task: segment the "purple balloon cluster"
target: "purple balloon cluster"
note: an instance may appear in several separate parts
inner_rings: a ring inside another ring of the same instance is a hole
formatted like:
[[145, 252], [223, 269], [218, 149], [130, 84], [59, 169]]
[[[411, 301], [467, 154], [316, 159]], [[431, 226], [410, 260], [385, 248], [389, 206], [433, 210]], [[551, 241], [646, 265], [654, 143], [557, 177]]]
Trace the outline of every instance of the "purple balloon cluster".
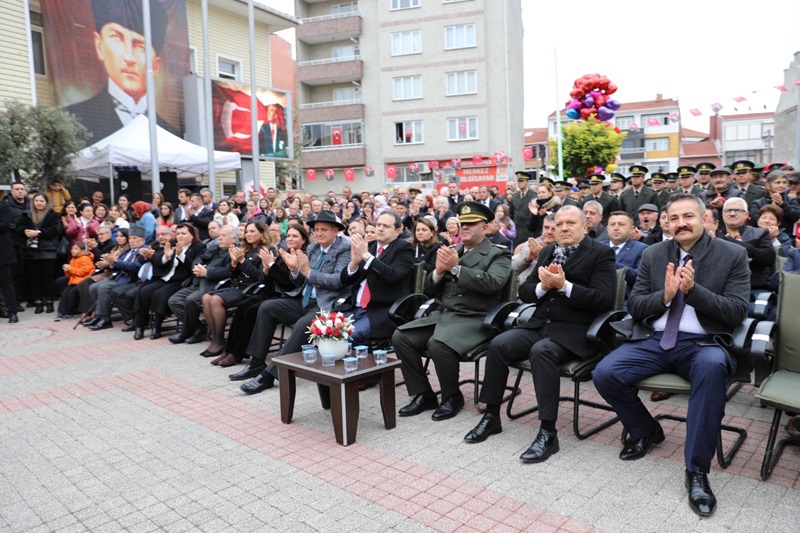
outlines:
[[603, 121], [609, 121], [615, 116], [615, 112], [622, 105], [616, 100], [609, 97], [617, 91], [617, 86], [606, 77], [598, 74], [588, 74], [575, 80], [573, 89], [570, 93], [571, 99], [567, 104], [565, 115], [574, 120], [581, 119], [585, 120], [594, 115]]

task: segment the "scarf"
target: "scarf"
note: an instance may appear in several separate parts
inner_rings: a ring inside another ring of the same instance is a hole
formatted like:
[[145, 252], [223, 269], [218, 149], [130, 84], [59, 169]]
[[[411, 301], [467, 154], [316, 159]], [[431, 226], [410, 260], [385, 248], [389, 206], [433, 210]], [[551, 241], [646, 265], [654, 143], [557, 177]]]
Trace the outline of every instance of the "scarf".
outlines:
[[579, 245], [570, 245], [565, 247], [560, 246], [556, 246], [554, 251], [554, 255], [552, 260], [552, 264], [564, 265], [569, 258], [577, 249]]

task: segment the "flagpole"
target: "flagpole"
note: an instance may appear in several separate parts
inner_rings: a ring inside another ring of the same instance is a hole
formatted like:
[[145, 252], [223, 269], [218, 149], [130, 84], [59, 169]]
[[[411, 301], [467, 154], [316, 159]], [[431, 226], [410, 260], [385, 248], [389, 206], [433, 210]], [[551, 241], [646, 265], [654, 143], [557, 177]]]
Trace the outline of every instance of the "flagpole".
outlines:
[[250, 47], [250, 70], [251, 92], [251, 128], [252, 150], [253, 182], [254, 192], [259, 192], [259, 162], [260, 164], [258, 141], [258, 112], [257, 101], [255, 47], [255, 30], [254, 7], [254, 0], [248, 0], [248, 16]]
[[558, 166], [558, 174], [562, 181], [567, 179], [563, 174], [563, 161], [562, 140], [561, 117], [559, 93], [558, 72], [557, 48], [554, 48], [554, 70], [555, 88], [556, 108], [557, 144]]
[[150, 11], [150, 0], [142, 0], [145, 36], [146, 62], [146, 93], [149, 124], [149, 131], [151, 159], [151, 191], [153, 195], [160, 191], [160, 178], [158, 158], [157, 135], [157, 120], [154, 73], [153, 68], [152, 37]]
[[204, 96], [206, 138], [206, 142], [208, 165], [208, 170], [209, 188], [212, 192], [216, 190], [214, 151], [213, 112], [211, 89], [211, 76], [210, 55], [209, 32], [208, 0], [202, 0], [202, 21], [203, 43], [203, 74]]

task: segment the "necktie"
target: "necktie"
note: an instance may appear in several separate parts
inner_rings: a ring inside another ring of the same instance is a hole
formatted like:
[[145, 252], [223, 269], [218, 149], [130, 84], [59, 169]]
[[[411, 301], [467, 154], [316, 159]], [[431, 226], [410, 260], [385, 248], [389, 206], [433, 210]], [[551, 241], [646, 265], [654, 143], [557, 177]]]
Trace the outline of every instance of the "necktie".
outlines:
[[636, 191], [634, 192], [635, 198], [638, 198], [639, 194], [639, 191]]
[[613, 246], [613, 251], [614, 249], [615, 254], [618, 254], [620, 250], [621, 247], [619, 246]]
[[[304, 309], [309, 303], [311, 298], [313, 287], [308, 284], [308, 281], [306, 281], [306, 287], [304, 291], [303, 296], [302, 304]], [[326, 252], [322, 250], [313, 268], [315, 270], [319, 270], [323, 262], [324, 257], [326, 254]]]
[[[666, 325], [660, 343], [661, 349], [668, 350], [674, 348], [677, 340], [680, 322], [683, 310], [685, 306], [683, 291], [679, 290], [671, 302]], [[691, 255], [686, 255], [683, 261], [683, 266], [692, 259]]]
[[[369, 287], [368, 282], [365, 282], [360, 300], [359, 305], [362, 309], [366, 309], [370, 301], [371, 297], [371, 293]], [[383, 247], [379, 247], [376, 255], [376, 259], [382, 255], [384, 249]]]

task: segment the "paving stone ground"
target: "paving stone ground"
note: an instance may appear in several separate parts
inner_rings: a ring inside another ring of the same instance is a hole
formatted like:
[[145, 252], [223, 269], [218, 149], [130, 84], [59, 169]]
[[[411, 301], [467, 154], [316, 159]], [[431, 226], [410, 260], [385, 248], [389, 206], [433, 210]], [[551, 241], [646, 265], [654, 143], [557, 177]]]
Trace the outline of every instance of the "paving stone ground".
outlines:
[[[246, 397], [227, 377], [231, 371], [214, 367], [198, 355], [204, 345], [172, 345], [165, 339], [135, 341], [119, 327], [99, 332], [73, 328], [75, 321], [55, 323], [52, 315], [35, 315], [28, 309], [15, 326], [0, 322], [0, 532], [113, 532], [400, 531], [723, 532], [800, 532], [800, 448], [788, 448], [768, 483], [760, 481], [759, 472], [772, 411], [761, 408], [747, 385], [727, 404], [726, 423], [747, 428], [748, 438], [729, 469], [715, 465], [709, 477], [720, 504], [714, 517], [702, 520], [690, 511], [683, 482], [683, 425], [665, 420], [666, 441], [641, 461], [620, 462], [620, 425], [581, 442], [572, 435], [572, 405], [562, 404], [559, 423], [561, 451], [542, 465], [524, 465], [517, 459], [534, 438], [539, 422], [532, 416], [503, 423], [503, 433], [479, 445], [468, 445], [461, 440], [481, 417], [471, 406], [452, 420], [436, 423], [427, 416], [399, 418], [395, 430], [384, 429], [376, 389], [362, 391], [357, 442], [347, 448], [336, 445], [329, 412], [321, 409], [315, 385], [299, 379], [293, 423], [281, 424], [277, 388]], [[655, 412], [686, 413], [686, 397], [676, 397], [660, 404], [646, 403]], [[526, 376], [518, 406], [534, 404], [533, 386]], [[608, 415], [585, 411], [583, 425]], [[408, 400], [404, 387], [397, 388], [398, 408]], [[589, 398], [598, 398], [589, 383], [583, 393]], [[563, 381], [563, 393], [570, 394], [573, 384]], [[462, 366], [463, 377], [471, 377], [471, 367]], [[461, 388], [471, 398], [470, 384]]]

